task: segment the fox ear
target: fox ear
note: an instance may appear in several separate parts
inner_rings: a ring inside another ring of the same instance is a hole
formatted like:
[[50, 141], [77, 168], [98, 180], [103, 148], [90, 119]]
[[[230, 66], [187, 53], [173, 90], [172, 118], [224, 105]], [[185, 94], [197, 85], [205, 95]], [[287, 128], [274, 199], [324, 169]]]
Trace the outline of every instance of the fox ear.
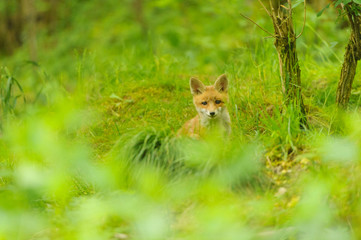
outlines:
[[197, 95], [203, 93], [205, 89], [205, 87], [203, 83], [199, 80], [197, 78], [191, 77], [190, 82], [190, 86], [191, 92], [193, 95]]
[[228, 90], [228, 80], [225, 74], [222, 74], [222, 75], [218, 77], [214, 85], [216, 90], [220, 92], [227, 92]]

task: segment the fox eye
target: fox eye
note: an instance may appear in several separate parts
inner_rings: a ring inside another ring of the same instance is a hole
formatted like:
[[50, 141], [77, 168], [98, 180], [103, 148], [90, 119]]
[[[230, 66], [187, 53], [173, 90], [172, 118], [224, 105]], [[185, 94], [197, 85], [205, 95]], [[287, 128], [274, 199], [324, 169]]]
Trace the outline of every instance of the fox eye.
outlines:
[[221, 102], [221, 100], [216, 100], [215, 102], [216, 104], [220, 104]]
[[201, 105], [207, 105], [207, 102], [205, 101], [201, 103], [203, 104]]

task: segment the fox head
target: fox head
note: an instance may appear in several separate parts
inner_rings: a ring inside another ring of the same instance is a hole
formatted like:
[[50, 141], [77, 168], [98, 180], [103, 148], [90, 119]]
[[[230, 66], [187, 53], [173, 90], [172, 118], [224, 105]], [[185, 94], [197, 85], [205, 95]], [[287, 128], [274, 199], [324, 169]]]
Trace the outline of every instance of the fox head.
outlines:
[[190, 80], [190, 86], [191, 92], [193, 96], [193, 101], [196, 108], [201, 117], [205, 118], [214, 119], [218, 118], [223, 112], [226, 108], [226, 104], [228, 100], [228, 81], [227, 76], [223, 74], [218, 77], [214, 85], [209, 86], [205, 86], [201, 81], [193, 77]]

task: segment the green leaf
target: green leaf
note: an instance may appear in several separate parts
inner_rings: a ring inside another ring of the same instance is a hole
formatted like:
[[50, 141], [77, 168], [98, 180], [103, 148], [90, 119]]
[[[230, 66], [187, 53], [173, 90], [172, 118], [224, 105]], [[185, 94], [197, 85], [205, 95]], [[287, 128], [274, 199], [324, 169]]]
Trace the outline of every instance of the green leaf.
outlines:
[[338, 43], [339, 42], [335, 41], [330, 43], [330, 47], [331, 49], [335, 47]]
[[340, 4], [343, 3], [343, 0], [337, 0], [335, 4], [335, 8], [336, 7]]
[[354, 3], [361, 4], [361, 0], [353, 0]]
[[304, 3], [304, 0], [299, 0], [295, 2], [292, 7], [294, 9], [295, 8], [302, 3]]
[[114, 93], [113, 93], [108, 97], [115, 99], [122, 100], [121, 98]]
[[330, 8], [328, 7], [332, 4], [330, 3], [326, 5], [321, 11], [317, 13], [317, 17], [320, 17], [327, 8]]

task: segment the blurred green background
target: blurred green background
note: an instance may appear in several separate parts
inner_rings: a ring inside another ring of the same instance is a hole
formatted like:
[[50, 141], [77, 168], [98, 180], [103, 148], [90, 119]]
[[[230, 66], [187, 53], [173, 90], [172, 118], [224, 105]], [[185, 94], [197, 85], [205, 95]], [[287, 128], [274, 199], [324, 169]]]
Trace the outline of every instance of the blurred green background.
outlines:
[[[302, 86], [310, 129], [300, 131], [296, 114], [284, 110], [277, 56], [272, 39], [239, 15], [245, 14], [270, 31], [274, 27], [258, 1], [244, 0], [212, 1], [178, 0], [6, 0], [0, 3], [0, 239], [301, 239], [361, 239], [361, 203], [360, 199], [361, 161], [361, 119], [359, 111], [361, 95], [360, 75], [358, 71], [354, 84], [348, 112], [341, 112], [335, 105], [336, 88], [349, 32], [347, 24], [335, 9], [328, 8], [320, 18], [316, 15], [328, 1], [308, 1], [306, 28], [297, 46], [302, 74]], [[226, 73], [230, 82], [230, 101], [228, 105], [232, 122], [232, 136], [226, 141], [216, 137], [200, 141], [174, 138], [174, 134], [184, 122], [196, 115], [188, 83], [190, 76], [195, 76], [210, 85], [221, 73]], [[303, 9], [301, 4], [294, 9], [295, 32], [300, 32], [303, 24]]]

